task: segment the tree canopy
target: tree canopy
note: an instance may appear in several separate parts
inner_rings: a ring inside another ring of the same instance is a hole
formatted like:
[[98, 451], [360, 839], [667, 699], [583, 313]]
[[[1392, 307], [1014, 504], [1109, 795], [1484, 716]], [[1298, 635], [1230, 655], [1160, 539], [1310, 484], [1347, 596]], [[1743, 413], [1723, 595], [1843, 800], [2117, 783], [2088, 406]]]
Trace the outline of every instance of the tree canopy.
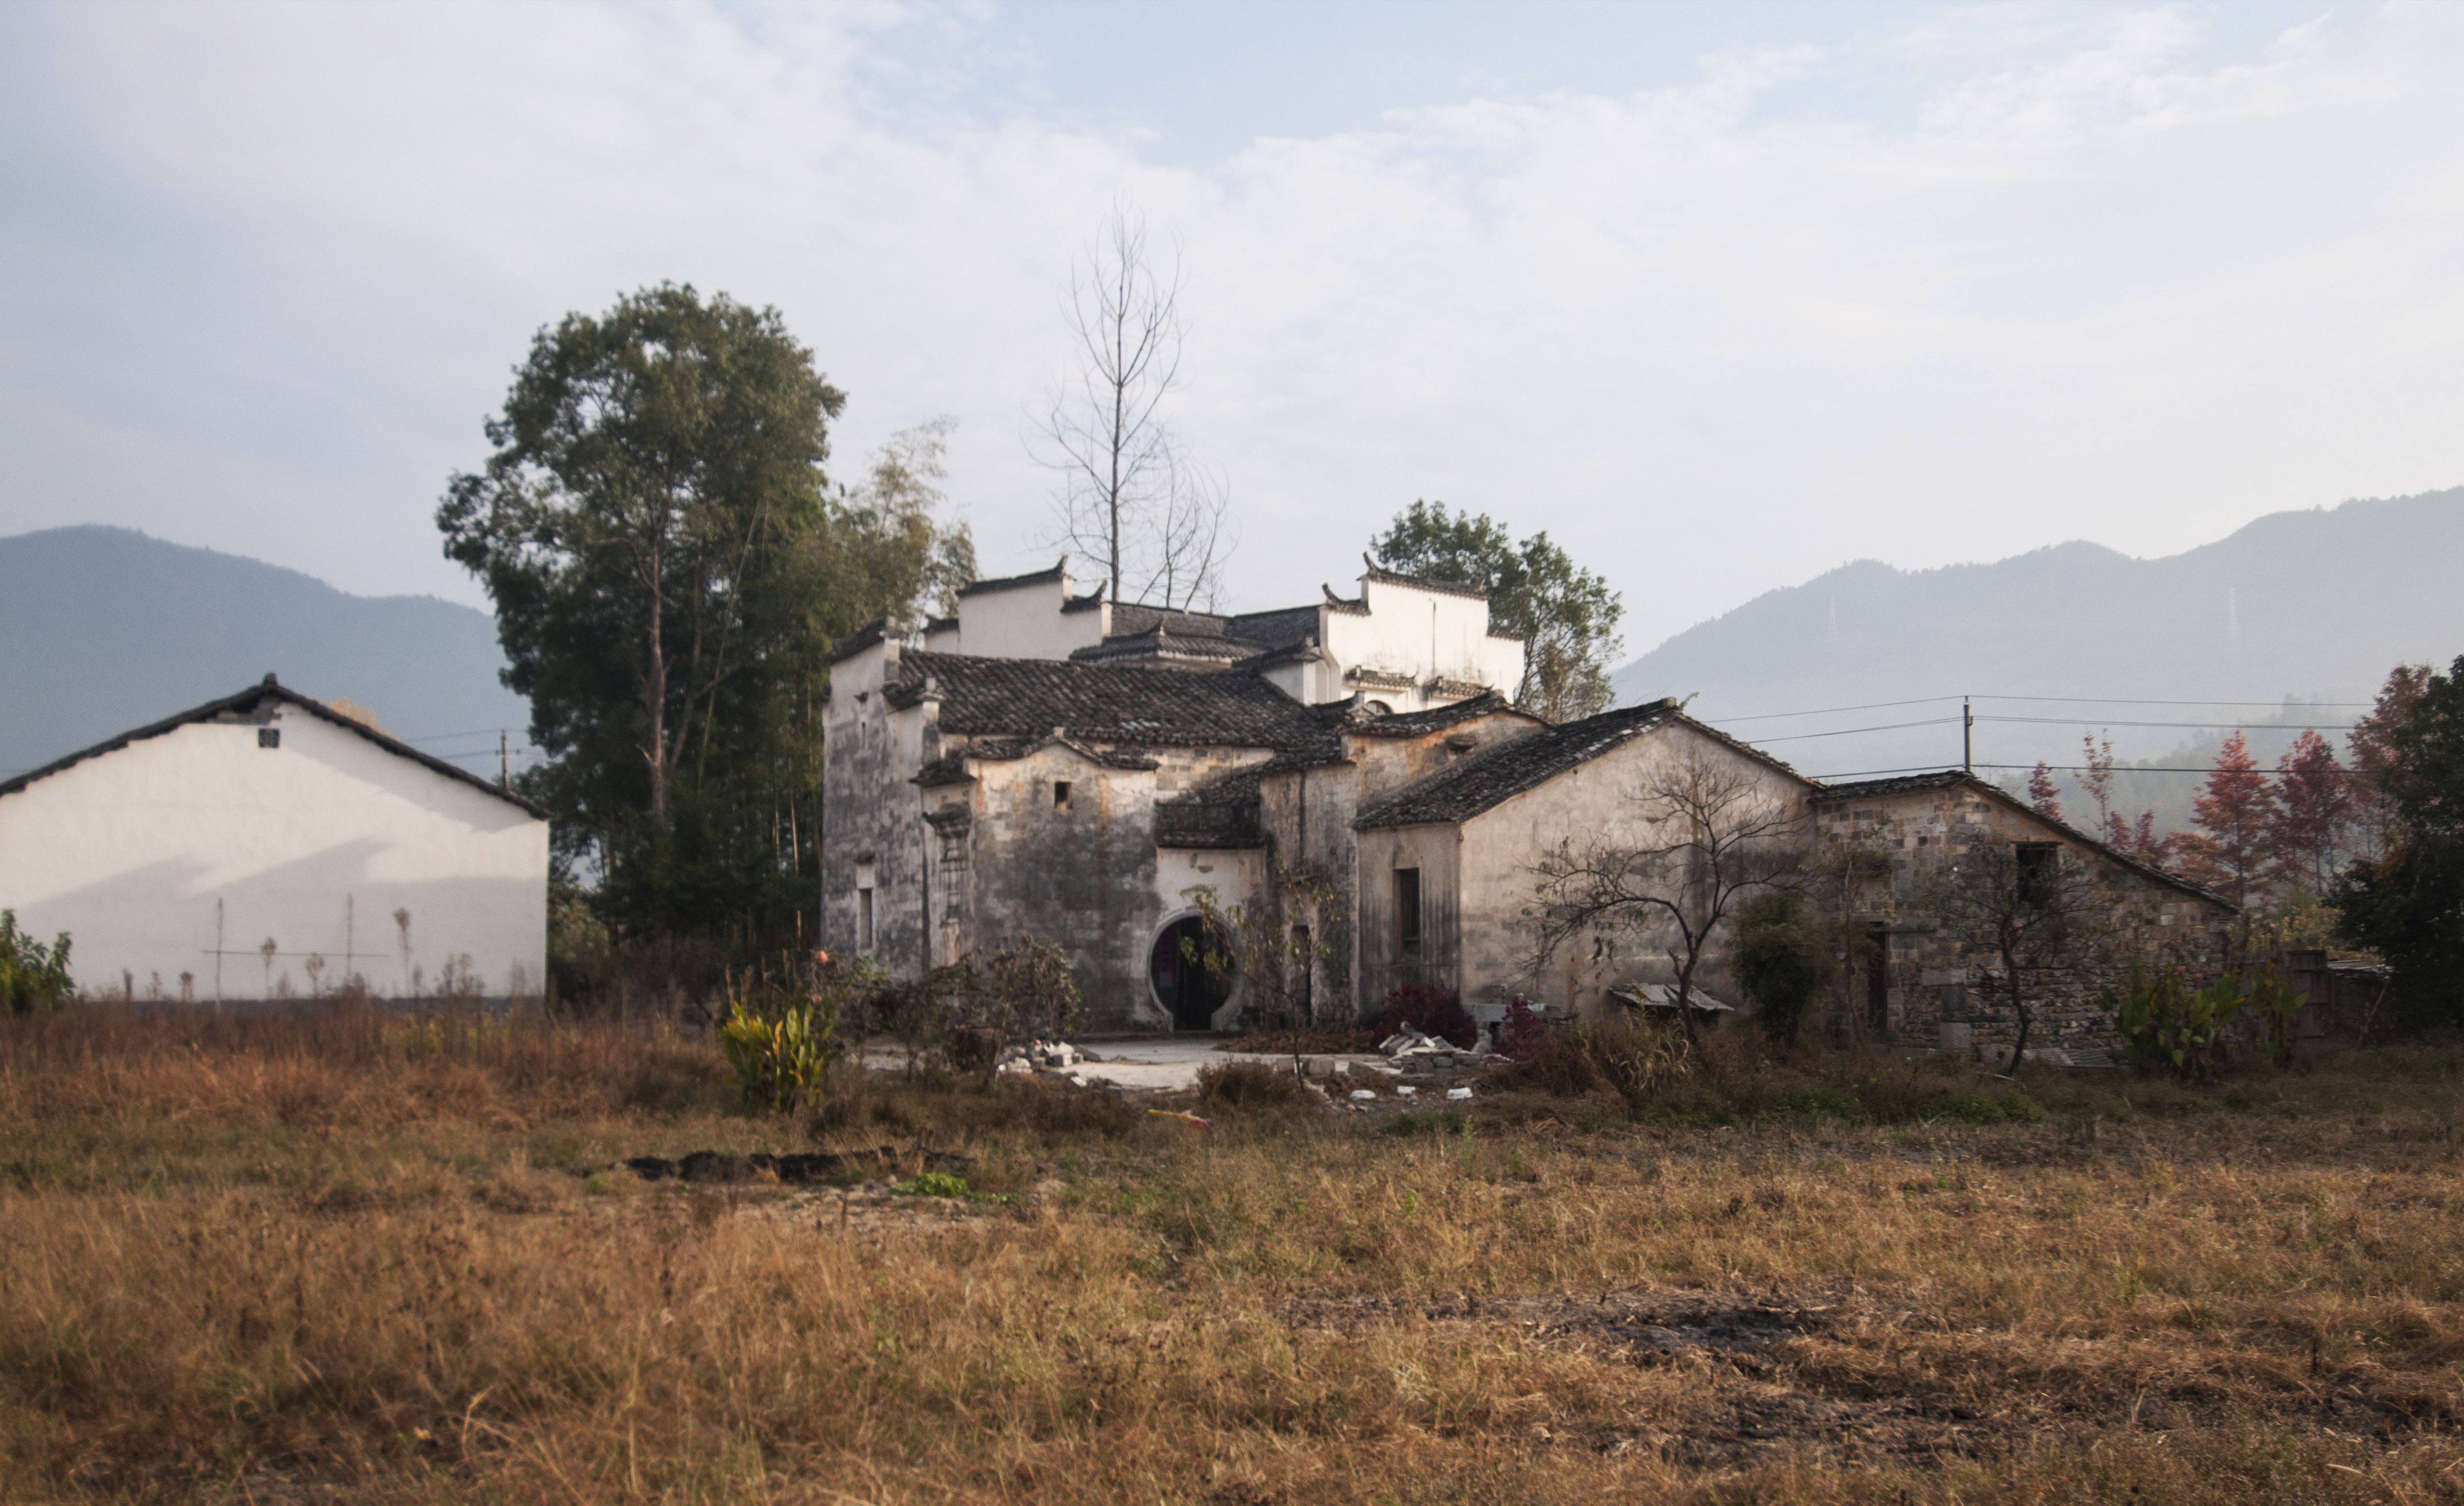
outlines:
[[453, 476], [436, 516], [447, 554], [480, 577], [495, 605], [509, 687], [530, 698], [532, 742], [547, 758], [524, 784], [556, 816], [560, 859], [596, 863], [609, 917], [657, 930], [700, 930], [781, 907], [819, 822], [819, 707], [830, 640], [879, 615], [909, 609], [936, 569], [957, 568], [965, 543], [930, 520], [938, 432], [887, 452], [865, 494], [826, 488], [827, 425], [845, 404], [777, 313], [666, 283], [623, 298], [604, 315], [574, 314], [538, 334], [487, 436], [494, 451], [481, 470]]
[[2378, 952], [2394, 966], [2400, 998], [2419, 1024], [2464, 1024], [2464, 655], [2444, 675], [2424, 675], [2404, 685], [2397, 705], [2382, 698], [2381, 715], [2371, 720], [2380, 764], [2375, 783], [2387, 809], [2384, 853], [2353, 862], [2333, 893], [2344, 939]]
[[1621, 599], [1600, 576], [1580, 567], [1542, 531], [1517, 544], [1505, 525], [1484, 514], [1451, 513], [1444, 504], [1417, 500], [1370, 545], [1378, 565], [1401, 574], [1479, 587], [1488, 593], [1492, 622], [1526, 634], [1526, 670], [1514, 698], [1518, 704], [1553, 721], [1572, 720], [1608, 708], [1613, 698], [1608, 671], [1623, 644], [1615, 630], [1623, 613]]

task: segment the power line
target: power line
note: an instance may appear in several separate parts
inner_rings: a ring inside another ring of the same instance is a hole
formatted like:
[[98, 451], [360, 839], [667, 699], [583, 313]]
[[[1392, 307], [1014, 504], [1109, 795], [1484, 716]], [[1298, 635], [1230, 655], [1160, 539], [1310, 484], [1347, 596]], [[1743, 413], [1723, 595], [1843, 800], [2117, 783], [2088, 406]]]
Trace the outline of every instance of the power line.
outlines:
[[[2376, 702], [2328, 702], [2273, 703], [2260, 699], [2243, 700], [2176, 699], [2108, 698], [2041, 697], [1992, 694], [1979, 694], [1968, 698], [2065, 704], [2263, 708], [2268, 715], [2314, 709], [2367, 709]], [[1954, 695], [1896, 701], [1720, 719], [1723, 725], [1905, 706], [1958, 700], [1964, 698]], [[2171, 725], [2175, 723], [2115, 721], [2111, 725]], [[2183, 723], [2179, 725], [2204, 726], [2211, 723]], [[2013, 718], [1997, 718], [1992, 720], [2027, 720]]]
[[1794, 712], [1723, 719], [1722, 724], [1728, 725], [1750, 721], [1789, 719], [1798, 717], [1835, 714], [1871, 709], [1883, 709], [1953, 700], [1961, 698], [1955, 696], [1945, 696], [1907, 700]]
[[1919, 727], [1956, 724], [1958, 718], [1941, 718], [1909, 722], [1796, 735], [1756, 740], [1754, 745], [1852, 735], [1865, 733]]
[[1972, 698], [2082, 704], [2210, 706], [2252, 706], [2275, 704], [2277, 710], [2313, 708], [2348, 709], [2373, 706], [2376, 702], [2360, 702], [2350, 703], [2319, 701], [2277, 704], [2259, 700], [2205, 700], [2138, 699], [2116, 698], [2036, 697], [1999, 695], [1978, 695]]
[[[1956, 766], [1931, 764], [1895, 768], [1837, 772], [1805, 777], [1817, 781], [1905, 774], [1962, 772]], [[2368, 778], [2368, 771], [2343, 767], [2321, 770], [2293, 770], [2255, 767], [2247, 770], [2230, 771], [2236, 775], [2277, 777], [2321, 773], [2343, 777]], [[2217, 772], [2213, 767], [2139, 766], [2116, 764], [2111, 771], [2118, 775], [2137, 773], [2172, 773], [2209, 775]], [[2039, 765], [2028, 764], [1977, 763], [1973, 768], [2033, 772]], [[2095, 772], [2086, 765], [2046, 765], [2048, 772]]]
[[2206, 729], [2233, 726], [2239, 730], [2248, 730], [2255, 725], [2261, 731], [2309, 730], [2314, 731], [2354, 731], [2352, 724], [2300, 723], [2253, 723], [2247, 720], [2186, 721], [2157, 720], [2126, 720], [2004, 716], [1978, 716], [1977, 721], [2081, 726], [2158, 727]]

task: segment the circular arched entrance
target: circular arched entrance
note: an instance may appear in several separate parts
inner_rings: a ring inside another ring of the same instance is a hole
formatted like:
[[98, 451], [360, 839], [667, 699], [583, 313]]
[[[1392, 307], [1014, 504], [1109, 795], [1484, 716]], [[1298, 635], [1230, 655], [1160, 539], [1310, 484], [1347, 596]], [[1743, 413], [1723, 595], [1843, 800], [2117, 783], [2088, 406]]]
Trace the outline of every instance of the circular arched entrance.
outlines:
[[1236, 979], [1230, 944], [1219, 928], [1210, 938], [1206, 920], [1193, 914], [1169, 922], [1157, 937], [1151, 955], [1150, 981], [1155, 998], [1180, 1030], [1211, 1030], [1214, 1015], [1230, 997]]

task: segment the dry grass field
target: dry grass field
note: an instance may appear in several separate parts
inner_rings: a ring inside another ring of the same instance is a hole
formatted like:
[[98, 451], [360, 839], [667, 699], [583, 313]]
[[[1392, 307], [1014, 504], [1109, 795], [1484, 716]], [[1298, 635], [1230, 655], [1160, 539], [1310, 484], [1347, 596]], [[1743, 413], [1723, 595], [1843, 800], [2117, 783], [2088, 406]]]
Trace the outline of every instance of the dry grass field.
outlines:
[[[240, 1018], [101, 1012], [0, 1022], [0, 1499], [1345, 1502], [1675, 1500], [2395, 1502], [2464, 1500], [2464, 1186], [2458, 1185], [2459, 1053], [2416, 1047], [2206, 1089], [2048, 1075], [2008, 1085], [1944, 1069], [1831, 1058], [1770, 1067], [1734, 1054], [1656, 1123], [1598, 1103], [1501, 1094], [1463, 1117], [1375, 1118], [1271, 1102], [1214, 1105], [1211, 1132], [1041, 1083], [868, 1082], [795, 1120], [740, 1114], [713, 1044], [660, 1030], [353, 1013]], [[617, 1164], [631, 1156], [883, 1147], [829, 1184], [648, 1182]], [[892, 1195], [929, 1148], [963, 1157], [970, 1198]]]

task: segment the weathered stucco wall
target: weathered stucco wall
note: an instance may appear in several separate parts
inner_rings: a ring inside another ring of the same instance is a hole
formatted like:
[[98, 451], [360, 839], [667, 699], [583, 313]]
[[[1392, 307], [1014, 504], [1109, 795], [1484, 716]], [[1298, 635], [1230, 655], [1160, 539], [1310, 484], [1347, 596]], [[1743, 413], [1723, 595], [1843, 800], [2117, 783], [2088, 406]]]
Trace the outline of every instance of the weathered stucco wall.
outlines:
[[[837, 954], [869, 956], [892, 972], [913, 977], [928, 965], [926, 833], [919, 789], [912, 781], [923, 762], [931, 703], [904, 710], [890, 709], [883, 696], [885, 676], [895, 672], [897, 645], [888, 642], [873, 644], [833, 665], [825, 720], [825, 818], [822, 865], [822, 946]], [[872, 891], [873, 934], [869, 947], [860, 945], [860, 890]]]
[[[1617, 1007], [1605, 998], [1608, 987], [1630, 982], [1673, 981], [1661, 928], [1611, 927], [1567, 942], [1535, 970], [1536, 921], [1525, 912], [1535, 905], [1537, 865], [1563, 842], [1638, 848], [1655, 839], [1644, 792], [1678, 774], [1687, 759], [1698, 757], [1714, 769], [1738, 773], [1757, 785], [1768, 801], [1801, 818], [1806, 783], [1678, 720], [1653, 731], [1493, 808], [1463, 826], [1463, 869], [1480, 879], [1466, 895], [1463, 915], [1463, 994], [1467, 1003], [1501, 1003], [1518, 991], [1575, 1017], [1591, 1017]], [[1727, 936], [1723, 927], [1694, 982], [1731, 1002], [1736, 998], [1726, 973]]]
[[[1171, 1022], [1152, 1001], [1143, 963], [1161, 919], [1154, 831], [1155, 773], [1104, 767], [1064, 744], [1052, 744], [1023, 759], [968, 763], [977, 779], [969, 858], [963, 878], [971, 913], [966, 940], [978, 952], [988, 952], [1021, 930], [1061, 944], [1070, 959], [1091, 1030], [1169, 1029]], [[1054, 785], [1067, 783], [1067, 805], [1055, 802]]]
[[1998, 958], [1982, 945], [1946, 933], [1924, 902], [1925, 892], [1969, 845], [2051, 844], [2095, 881], [2094, 901], [2071, 971], [2021, 979], [2037, 1025], [2031, 1045], [2064, 1052], [2113, 1052], [2120, 1046], [2096, 996], [2123, 983], [2130, 962], [2179, 965], [2195, 978], [2211, 977], [2223, 961], [2222, 934], [2233, 912], [2221, 902], [2115, 861], [2083, 836], [1971, 784], [1820, 802], [1815, 808], [1815, 827], [1830, 842], [1859, 841], [1889, 865], [1888, 877], [1870, 877], [1844, 897], [1837, 888], [1815, 892], [1827, 915], [1846, 914], [1881, 944], [1875, 961], [1858, 965], [1844, 980], [1840, 1006], [1862, 1016], [1867, 1031], [1895, 1046], [1990, 1053], [2011, 1050], [2017, 1029]]
[[[71, 933], [73, 976], [85, 991], [199, 1002], [300, 996], [337, 989], [355, 975], [379, 995], [402, 998], [461, 986], [489, 997], [536, 996], [544, 988], [549, 824], [513, 804], [400, 756], [310, 713], [268, 702], [256, 719], [192, 724], [99, 755], [0, 798], [0, 903], [40, 938]], [[259, 731], [278, 733], [278, 746], [260, 746]]]
[[[1356, 1007], [1361, 1019], [1375, 1019], [1393, 990], [1407, 984], [1438, 984], [1462, 989], [1463, 981], [1460, 918], [1465, 899], [1464, 877], [1469, 866], [1454, 826], [1427, 825], [1358, 831], [1359, 862], [1356, 914], [1359, 988]], [[1397, 875], [1406, 870], [1418, 870], [1419, 943], [1416, 954], [1406, 943]]]

